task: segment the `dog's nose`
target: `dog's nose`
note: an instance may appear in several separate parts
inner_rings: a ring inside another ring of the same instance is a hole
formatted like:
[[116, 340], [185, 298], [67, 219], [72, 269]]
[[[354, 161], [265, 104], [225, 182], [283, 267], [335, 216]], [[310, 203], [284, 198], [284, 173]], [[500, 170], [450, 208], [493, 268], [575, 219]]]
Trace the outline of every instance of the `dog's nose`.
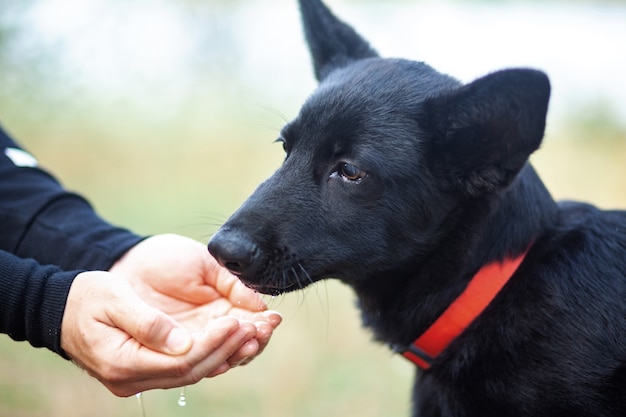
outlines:
[[208, 244], [208, 249], [212, 256], [223, 266], [236, 275], [241, 275], [250, 269], [257, 253], [257, 246], [247, 234], [229, 229], [220, 229], [212, 238]]

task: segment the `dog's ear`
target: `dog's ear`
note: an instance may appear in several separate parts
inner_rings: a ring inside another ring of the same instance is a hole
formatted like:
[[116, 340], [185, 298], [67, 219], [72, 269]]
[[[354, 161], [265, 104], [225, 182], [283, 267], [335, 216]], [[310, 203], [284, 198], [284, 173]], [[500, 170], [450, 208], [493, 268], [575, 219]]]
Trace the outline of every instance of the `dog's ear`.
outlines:
[[432, 136], [427, 145], [428, 155], [427, 159], [437, 176], [444, 178], [468, 196], [476, 196], [500, 190], [511, 182], [524, 165], [531, 153], [538, 148], [543, 137], [550, 90], [549, 80], [543, 72], [527, 69], [512, 69], [493, 73], [461, 87], [457, 90], [429, 100], [426, 107], [426, 129]]
[[379, 56], [370, 46], [354, 29], [337, 18], [331, 12], [320, 0], [300, 0], [300, 5], [305, 35], [309, 47], [313, 62], [315, 74], [318, 81], [322, 81], [327, 75], [335, 69], [343, 67], [353, 61], [366, 58]]

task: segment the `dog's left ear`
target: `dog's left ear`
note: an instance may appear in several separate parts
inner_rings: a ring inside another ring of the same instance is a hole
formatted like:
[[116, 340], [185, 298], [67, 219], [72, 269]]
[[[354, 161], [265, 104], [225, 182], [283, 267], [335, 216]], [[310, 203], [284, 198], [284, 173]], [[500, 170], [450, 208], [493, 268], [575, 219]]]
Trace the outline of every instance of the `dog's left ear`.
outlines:
[[343, 67], [354, 61], [366, 58], [377, 57], [378, 55], [362, 37], [350, 26], [335, 17], [327, 7], [319, 0], [300, 0], [300, 6], [305, 35], [312, 56], [315, 74], [318, 81], [322, 81], [327, 75], [335, 69]]
[[454, 188], [460, 188], [463, 193], [473, 197], [499, 190], [509, 185], [531, 155], [539, 146], [543, 137], [550, 90], [549, 80], [543, 72], [527, 69], [513, 69], [493, 73], [464, 86], [455, 91], [431, 99], [427, 102], [425, 126], [431, 137], [426, 146], [429, 154], [426, 159], [437, 176], [446, 179]]

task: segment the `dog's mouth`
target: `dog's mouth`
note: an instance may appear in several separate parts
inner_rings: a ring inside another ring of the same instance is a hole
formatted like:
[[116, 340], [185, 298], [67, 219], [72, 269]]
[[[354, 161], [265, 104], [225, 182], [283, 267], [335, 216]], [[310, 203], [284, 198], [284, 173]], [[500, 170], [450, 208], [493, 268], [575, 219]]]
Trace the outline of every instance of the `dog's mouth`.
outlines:
[[221, 265], [225, 268], [233, 275], [237, 277], [245, 286], [259, 293], [268, 295], [272, 296], [276, 296], [289, 291], [288, 289], [280, 287], [273, 285], [262, 284], [254, 281], [247, 277], [245, 273], [240, 269], [239, 265], [235, 263], [228, 262]]
[[229, 270], [230, 273], [234, 275], [247, 287], [257, 292], [268, 295], [273, 296], [304, 289], [314, 281], [302, 266], [298, 264], [298, 269], [292, 266], [281, 271], [267, 269], [251, 271], [242, 271], [237, 264], [224, 263], [222, 266]]
[[266, 285], [255, 283], [250, 283], [240, 278], [241, 281], [249, 288], [256, 292], [274, 297], [279, 295], [301, 289], [303, 288], [294, 288], [294, 285], [287, 287], [281, 287], [273, 285]]
[[266, 295], [275, 296], [304, 289], [315, 281], [306, 271], [302, 265], [298, 264], [297, 267], [292, 266], [280, 269], [264, 269], [252, 274], [245, 273], [243, 274], [238, 274], [232, 271], [245, 285], [253, 290]]

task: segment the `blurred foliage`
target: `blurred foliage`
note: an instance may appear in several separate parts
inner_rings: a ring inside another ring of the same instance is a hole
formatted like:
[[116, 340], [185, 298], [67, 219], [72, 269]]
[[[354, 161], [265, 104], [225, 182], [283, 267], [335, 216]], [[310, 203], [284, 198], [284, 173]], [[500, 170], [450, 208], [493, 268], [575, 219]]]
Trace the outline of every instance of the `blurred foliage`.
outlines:
[[[294, 85], [286, 85], [279, 74], [261, 83], [243, 83], [241, 73], [247, 69], [238, 48], [242, 36], [233, 30], [235, 14], [247, 11], [249, 0], [183, 0], [177, 9], [199, 43], [184, 77], [170, 73], [154, 78], [148, 73], [134, 72], [120, 90], [93, 85], [75, 74], [76, 68], [62, 60], [63, 38], [50, 43], [33, 37], [23, 19], [36, 0], [0, 0], [0, 121], [67, 186], [86, 195], [105, 218], [142, 233], [176, 232], [204, 241], [266, 176], [279, 166], [283, 156], [279, 145], [271, 145], [284, 122], [294, 116], [310, 89], [311, 72], [302, 75]], [[371, 343], [369, 334], [361, 329], [351, 290], [335, 282], [325, 282], [302, 293], [267, 300], [272, 308], [280, 310], [286, 318], [266, 352], [250, 365], [187, 389], [188, 407], [177, 407], [178, 390], [147, 392], [144, 396], [147, 417], [173, 416], [352, 416], [386, 417], [408, 415], [410, 383], [415, 369], [384, 347]], [[609, 105], [601, 100], [571, 111], [567, 124], [550, 127], [546, 142], [532, 160], [555, 197], [585, 199], [604, 207], [626, 207], [626, 136], [623, 123]], [[77, 368], [44, 350], [38, 350], [1, 336], [0, 341], [0, 417], [141, 416], [136, 399], [118, 399]], [[286, 51], [275, 45], [265, 45], [269, 69], [290, 72], [294, 54], [305, 61], [305, 51]], [[88, 24], [98, 25], [110, 18], [116, 24], [124, 24], [124, 9], [132, 4], [147, 8], [158, 6], [161, 2], [109, 0], [117, 14], [100, 16]], [[279, 19], [264, 24], [279, 28], [280, 37], [297, 37], [291, 32], [280, 33], [285, 23]], [[296, 15], [293, 1], [281, 2]]]
[[612, 141], [626, 141], [626, 124], [619, 117], [614, 106], [605, 100], [599, 99], [594, 102], [589, 102], [573, 111], [568, 119], [568, 130], [573, 139], [581, 141], [589, 141], [593, 143], [605, 144]]

